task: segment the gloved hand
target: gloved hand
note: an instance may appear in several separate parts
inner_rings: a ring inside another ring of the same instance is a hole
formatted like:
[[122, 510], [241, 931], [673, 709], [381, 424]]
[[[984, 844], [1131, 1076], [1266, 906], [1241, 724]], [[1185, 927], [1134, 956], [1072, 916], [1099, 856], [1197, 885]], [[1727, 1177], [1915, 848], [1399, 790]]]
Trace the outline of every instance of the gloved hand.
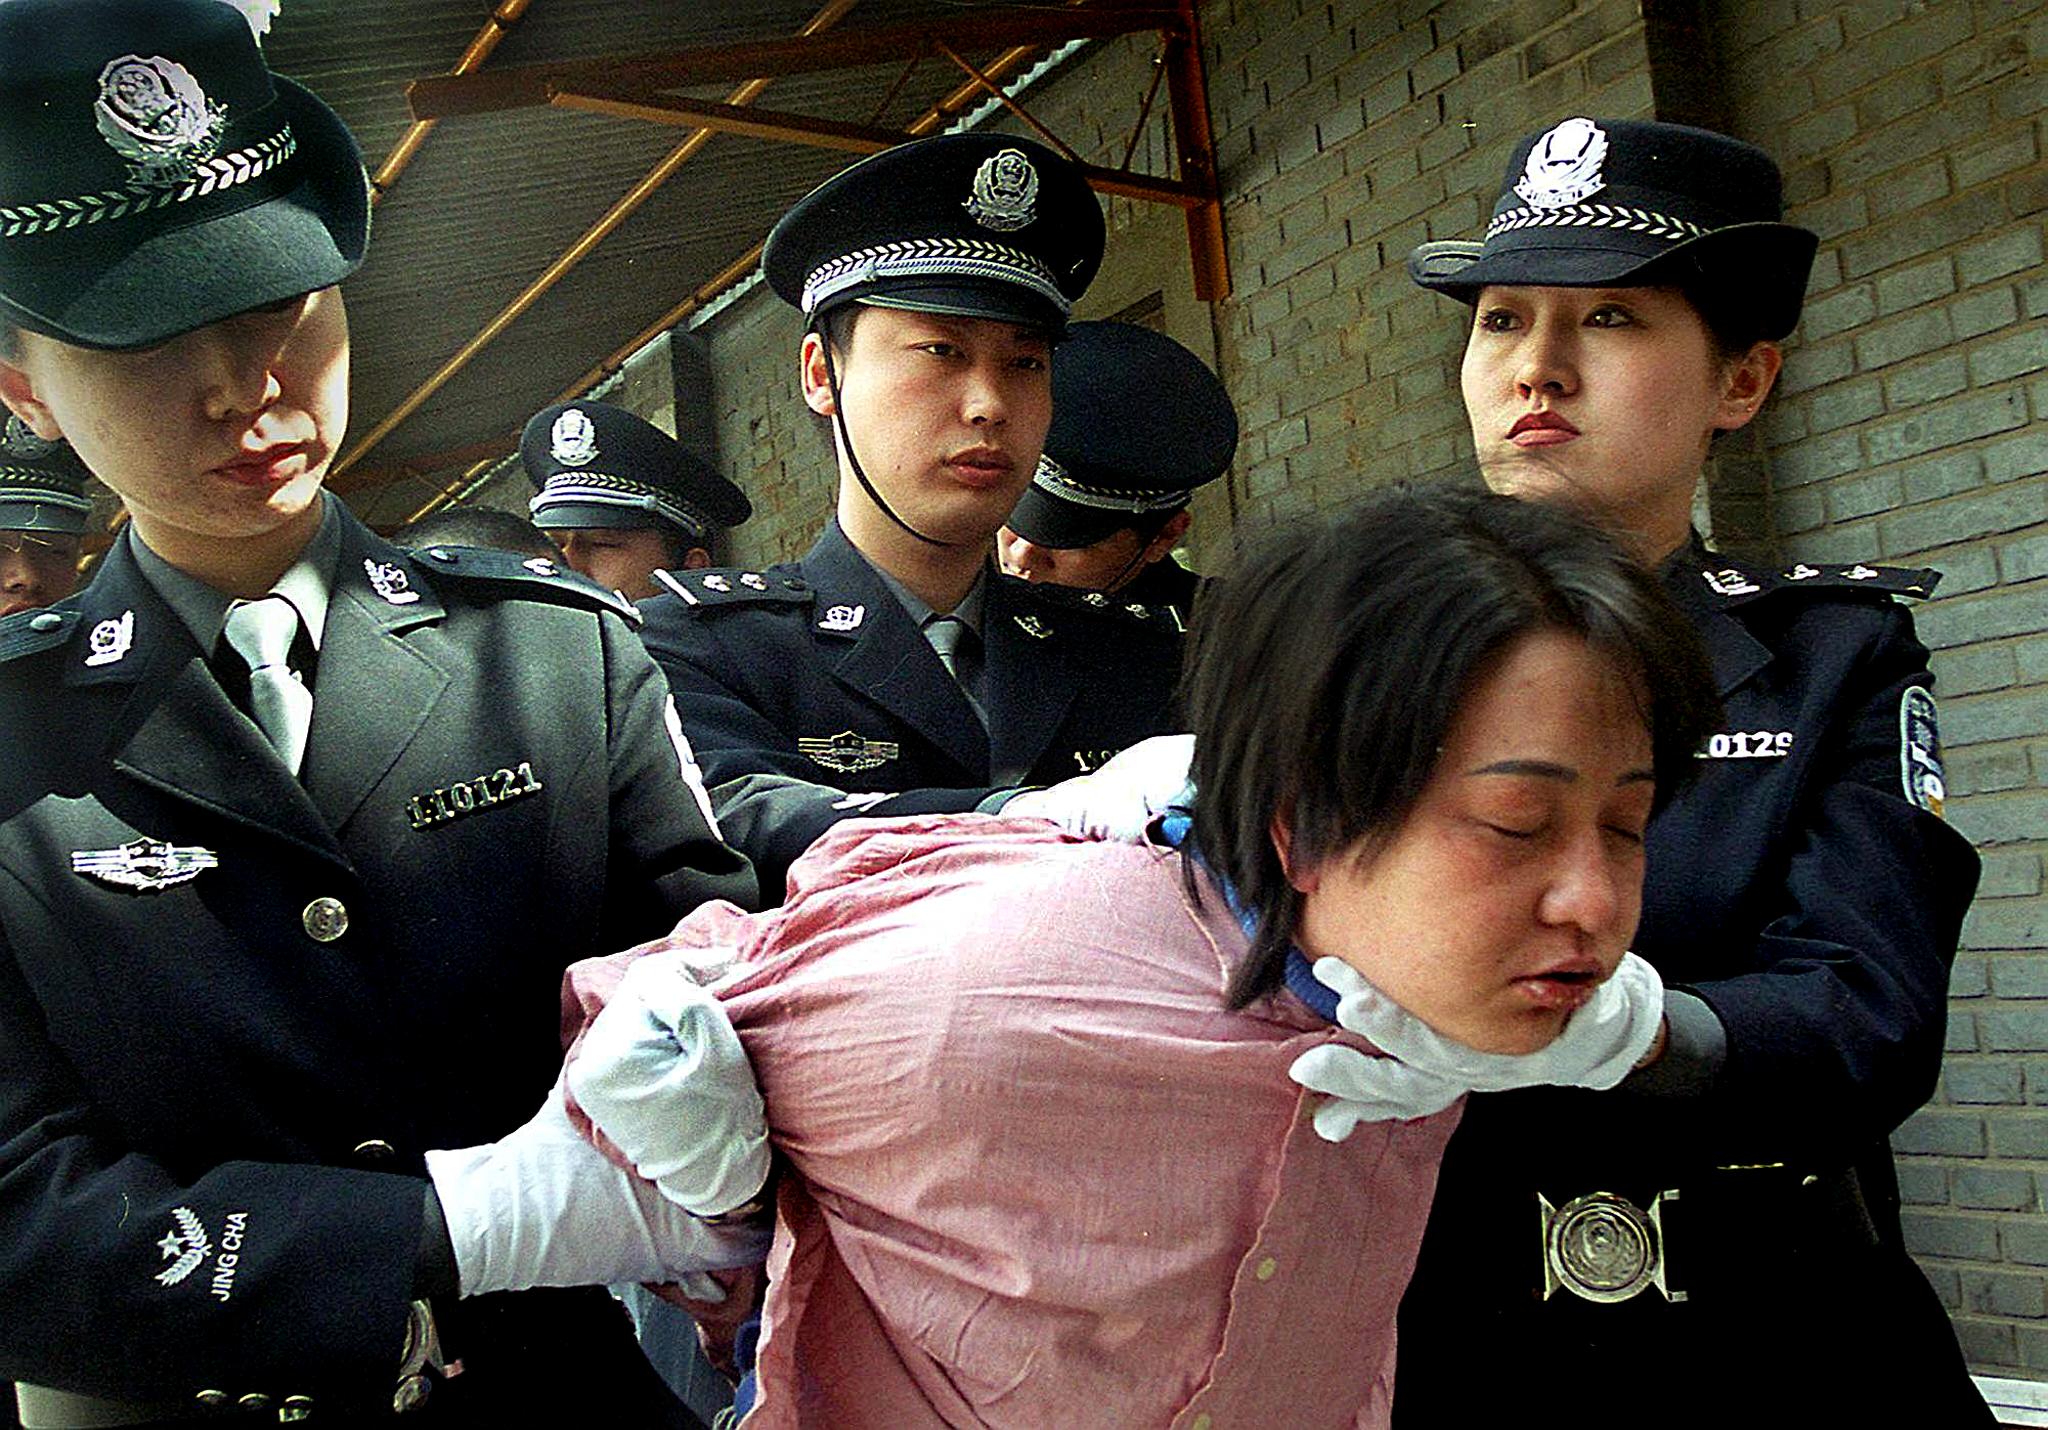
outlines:
[[1333, 958], [1316, 959], [1312, 970], [1318, 980], [1339, 994], [1338, 1024], [1365, 1037], [1388, 1056], [1377, 1057], [1337, 1045], [1324, 1045], [1300, 1056], [1289, 1070], [1294, 1080], [1333, 1099], [1314, 1114], [1317, 1130], [1326, 1140], [1341, 1141], [1362, 1121], [1414, 1118], [1438, 1111], [1467, 1091], [1494, 1091], [1541, 1084], [1607, 1089], [1619, 1084], [1650, 1049], [1662, 1025], [1664, 1000], [1662, 980], [1653, 967], [1630, 952], [1550, 1045], [1529, 1054], [1485, 1054], [1444, 1036], [1386, 996], [1349, 965]]
[[513, 1289], [641, 1281], [672, 1282], [694, 1272], [753, 1264], [764, 1257], [771, 1230], [763, 1225], [710, 1226], [667, 1201], [653, 1185], [610, 1163], [569, 1121], [559, 1080], [533, 1119], [498, 1142], [465, 1149], [427, 1152], [426, 1165], [447, 1224], [463, 1296]]
[[1171, 806], [1192, 804], [1193, 792], [1188, 778], [1194, 751], [1194, 736], [1185, 734], [1152, 737], [1127, 748], [1093, 772], [1043, 789], [1023, 791], [1002, 805], [1002, 814], [1045, 818], [1076, 836], [1130, 843], [1141, 842], [1148, 824]]
[[771, 1162], [765, 1113], [744, 1049], [718, 999], [693, 977], [685, 953], [701, 959], [702, 951], [668, 950], [639, 958], [628, 969], [603, 1010], [587, 1030], [566, 1073], [570, 1089], [595, 1126], [666, 1198], [701, 1218], [726, 1214], [752, 1201], [765, 1185]]

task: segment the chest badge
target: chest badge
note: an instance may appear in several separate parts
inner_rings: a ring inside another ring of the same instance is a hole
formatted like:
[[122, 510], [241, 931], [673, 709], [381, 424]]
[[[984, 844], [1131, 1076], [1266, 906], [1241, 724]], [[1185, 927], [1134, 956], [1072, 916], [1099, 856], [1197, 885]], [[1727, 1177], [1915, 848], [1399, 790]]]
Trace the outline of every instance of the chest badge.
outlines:
[[95, 667], [110, 665], [122, 661], [133, 646], [134, 614], [130, 609], [119, 617], [104, 620], [95, 625], [88, 636], [88, 653], [83, 661], [86, 666]]
[[523, 761], [517, 765], [413, 795], [406, 802], [405, 809], [411, 828], [417, 831], [432, 828], [478, 811], [541, 792], [546, 787], [535, 775], [531, 762]]
[[819, 630], [836, 633], [850, 633], [858, 629], [865, 622], [865, 605], [851, 605], [839, 604], [829, 608], [817, 623]]
[[113, 849], [73, 852], [70, 859], [73, 871], [114, 887], [140, 892], [154, 892], [188, 882], [207, 870], [218, 867], [218, 855], [200, 846], [180, 846], [143, 837]]
[[420, 599], [419, 593], [411, 589], [407, 572], [396, 564], [378, 562], [371, 558], [365, 558], [363, 565], [370, 583], [376, 594], [390, 604], [397, 606], [412, 604]]
[[797, 741], [799, 751], [821, 767], [841, 773], [856, 773], [874, 769], [898, 758], [901, 749], [896, 742], [870, 740], [848, 729], [830, 737], [800, 737]]

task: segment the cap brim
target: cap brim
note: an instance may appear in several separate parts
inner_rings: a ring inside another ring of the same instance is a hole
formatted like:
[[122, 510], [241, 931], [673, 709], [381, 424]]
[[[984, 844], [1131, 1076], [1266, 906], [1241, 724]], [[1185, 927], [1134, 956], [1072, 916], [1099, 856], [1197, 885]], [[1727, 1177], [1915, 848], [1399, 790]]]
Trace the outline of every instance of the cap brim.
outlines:
[[533, 505], [530, 509], [532, 523], [543, 530], [562, 529], [603, 529], [626, 530], [669, 527], [681, 530], [678, 525], [653, 512], [620, 506], [572, 502]]
[[40, 532], [81, 536], [86, 530], [90, 512], [29, 497], [0, 497], [0, 530]]
[[872, 285], [861, 285], [833, 297], [827, 308], [854, 301], [869, 306], [988, 320], [1042, 329], [1055, 334], [1064, 331], [1068, 319], [1056, 305], [1018, 285], [996, 281], [950, 279], [915, 283], [885, 280]]
[[1027, 488], [1006, 523], [1018, 535], [1042, 548], [1065, 550], [1091, 546], [1125, 528], [1166, 519], [1172, 512], [1138, 514], [1078, 506], [1034, 486]]
[[0, 307], [23, 326], [83, 347], [118, 350], [151, 346], [227, 317], [339, 283], [358, 267], [367, 249], [369, 194], [358, 147], [337, 115], [303, 87], [279, 75], [272, 78], [291, 119], [303, 176], [297, 187], [263, 201], [192, 225], [167, 228], [107, 264], [102, 235], [85, 229], [72, 237], [73, 262], [56, 261], [11, 283]]

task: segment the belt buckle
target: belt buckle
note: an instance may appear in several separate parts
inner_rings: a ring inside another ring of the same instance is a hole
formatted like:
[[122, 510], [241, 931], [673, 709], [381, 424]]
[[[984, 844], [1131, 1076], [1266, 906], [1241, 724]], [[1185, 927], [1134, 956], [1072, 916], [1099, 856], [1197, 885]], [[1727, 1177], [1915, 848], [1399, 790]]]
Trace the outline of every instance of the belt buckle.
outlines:
[[1669, 1303], [1685, 1303], [1689, 1294], [1668, 1285], [1662, 1207], [1679, 1199], [1678, 1189], [1659, 1192], [1645, 1210], [1619, 1194], [1592, 1191], [1556, 1207], [1539, 1191], [1544, 1302], [1561, 1289], [1587, 1301], [1602, 1304], [1627, 1302], [1653, 1286]]

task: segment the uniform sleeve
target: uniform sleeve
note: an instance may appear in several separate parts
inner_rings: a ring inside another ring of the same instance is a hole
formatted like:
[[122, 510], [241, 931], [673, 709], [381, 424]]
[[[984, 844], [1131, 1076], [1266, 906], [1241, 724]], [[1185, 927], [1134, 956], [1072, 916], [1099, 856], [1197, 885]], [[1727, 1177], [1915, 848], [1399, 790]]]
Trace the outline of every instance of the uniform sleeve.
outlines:
[[611, 840], [602, 947], [619, 948], [657, 937], [703, 902], [720, 899], [751, 908], [759, 897], [754, 872], [745, 856], [721, 838], [700, 766], [660, 671], [636, 637], [619, 621], [607, 615], [603, 622], [608, 691], [611, 780]]
[[1890, 606], [1843, 690], [1794, 830], [1783, 832], [1791, 852], [1783, 884], [1756, 939], [1752, 973], [1687, 985], [1716, 1013], [1727, 1033], [1727, 1060], [1706, 1095], [1712, 1110], [1742, 1146], [1762, 1138], [1771, 1148], [1804, 1149], [1834, 1143], [1863, 1144], [1887, 1134], [1934, 1091], [1944, 1040], [1949, 969], [1977, 879], [1978, 857], [1964, 837], [1904, 796], [1901, 704], [1911, 687], [1932, 688], [1926, 657], [1903, 607]]
[[202, 1169], [175, 1168], [130, 1152], [47, 1034], [38, 1003], [0, 931], [0, 1300], [7, 1332], [0, 1339], [0, 1377], [105, 1397], [159, 1402], [178, 1414], [198, 1413], [200, 1391], [322, 1398], [395, 1387], [424, 1203], [424, 1180], [406, 1176], [314, 1166], [232, 1161]]

